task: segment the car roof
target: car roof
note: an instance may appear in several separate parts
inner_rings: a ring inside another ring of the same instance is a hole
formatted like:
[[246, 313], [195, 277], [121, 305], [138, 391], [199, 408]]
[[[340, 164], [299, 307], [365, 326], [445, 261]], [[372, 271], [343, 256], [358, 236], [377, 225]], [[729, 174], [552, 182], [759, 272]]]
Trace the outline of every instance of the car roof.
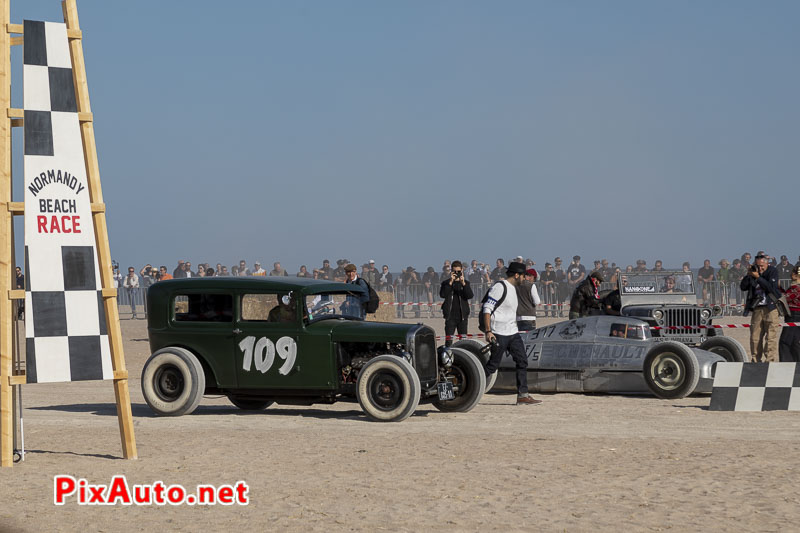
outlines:
[[274, 277], [246, 276], [244, 277], [236, 277], [184, 278], [160, 281], [153, 285], [172, 290], [205, 288], [210, 289], [259, 290], [267, 291], [271, 290], [280, 291], [295, 291], [304, 294], [313, 294], [348, 291], [363, 291], [362, 286], [332, 281], [290, 277]]

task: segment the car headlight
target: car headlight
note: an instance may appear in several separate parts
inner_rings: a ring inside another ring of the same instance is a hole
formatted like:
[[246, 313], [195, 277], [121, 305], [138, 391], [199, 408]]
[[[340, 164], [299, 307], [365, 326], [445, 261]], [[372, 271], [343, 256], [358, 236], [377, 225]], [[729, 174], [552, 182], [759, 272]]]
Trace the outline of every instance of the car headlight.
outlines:
[[707, 320], [711, 315], [711, 311], [707, 309], [702, 309], [700, 315], [702, 320]]
[[663, 311], [659, 310], [654, 310], [653, 312], [653, 316], [657, 321], [661, 321], [663, 318]]
[[454, 360], [454, 356], [453, 352], [449, 347], [441, 346], [438, 350], [440, 363], [444, 367], [449, 369], [452, 365]]

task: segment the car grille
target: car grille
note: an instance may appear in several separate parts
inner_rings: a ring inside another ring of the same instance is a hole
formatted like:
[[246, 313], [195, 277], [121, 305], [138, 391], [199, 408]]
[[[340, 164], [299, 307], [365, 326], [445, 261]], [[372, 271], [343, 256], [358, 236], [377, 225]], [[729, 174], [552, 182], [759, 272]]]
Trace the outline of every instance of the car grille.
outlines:
[[[688, 307], [686, 308], [671, 308], [664, 309], [665, 317], [665, 324], [667, 327], [680, 326], [700, 326], [700, 309]], [[682, 328], [680, 329], [668, 329], [661, 331], [665, 337], [674, 336], [678, 336], [697, 335], [701, 333], [701, 328], [694, 328], [686, 329]]]
[[437, 367], [434, 331], [429, 328], [425, 327], [416, 332], [414, 343], [414, 365], [419, 377], [421, 383], [423, 387], [430, 387], [437, 379]]

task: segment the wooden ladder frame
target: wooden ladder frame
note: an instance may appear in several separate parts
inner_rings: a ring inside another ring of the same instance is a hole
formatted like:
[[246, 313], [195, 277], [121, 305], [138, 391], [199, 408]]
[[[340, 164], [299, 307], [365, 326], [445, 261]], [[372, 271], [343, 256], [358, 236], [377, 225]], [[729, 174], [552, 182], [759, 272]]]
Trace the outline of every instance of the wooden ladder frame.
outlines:
[[[0, 113], [5, 109], [5, 117], [0, 116], [0, 467], [13, 466], [13, 414], [12, 387], [25, 383], [25, 375], [13, 375], [13, 300], [25, 299], [25, 291], [13, 288], [12, 281], [15, 267], [13, 215], [24, 215], [24, 202], [12, 202], [11, 141], [12, 127], [24, 126], [22, 109], [11, 109], [11, 79], [10, 46], [23, 44], [24, 36], [11, 37], [11, 34], [23, 34], [23, 25], [10, 23], [10, 0], [0, 0]], [[76, 0], [62, 0], [62, 11], [67, 28], [86, 172], [96, 243], [113, 370], [113, 380], [123, 455], [125, 459], [137, 459], [127, 372], [125, 363], [117, 303], [117, 291], [114, 287], [105, 211], [101, 187], [93, 124], [77, 9]]]

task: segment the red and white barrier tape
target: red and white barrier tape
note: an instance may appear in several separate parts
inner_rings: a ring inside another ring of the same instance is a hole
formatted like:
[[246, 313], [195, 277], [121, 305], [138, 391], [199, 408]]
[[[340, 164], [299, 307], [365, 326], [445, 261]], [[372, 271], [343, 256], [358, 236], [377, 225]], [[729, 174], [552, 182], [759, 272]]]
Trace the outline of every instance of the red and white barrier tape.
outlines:
[[[727, 324], [725, 325], [714, 325], [692, 326], [651, 326], [650, 330], [673, 330], [696, 329], [720, 329], [743, 328], [750, 328], [752, 324]], [[448, 336], [437, 336], [436, 340], [470, 339], [477, 338], [486, 338], [482, 332], [477, 334], [459, 334]], [[783, 327], [800, 327], [800, 323], [792, 322], [787, 322], [779, 325]], [[526, 333], [526, 331], [522, 331], [519, 333]]]
[[[430, 303], [428, 302], [380, 302], [380, 305], [389, 306], [422, 306], [439, 307], [441, 304], [441, 302]], [[558, 307], [569, 308], [569, 303], [562, 304], [540, 304], [536, 307]]]

